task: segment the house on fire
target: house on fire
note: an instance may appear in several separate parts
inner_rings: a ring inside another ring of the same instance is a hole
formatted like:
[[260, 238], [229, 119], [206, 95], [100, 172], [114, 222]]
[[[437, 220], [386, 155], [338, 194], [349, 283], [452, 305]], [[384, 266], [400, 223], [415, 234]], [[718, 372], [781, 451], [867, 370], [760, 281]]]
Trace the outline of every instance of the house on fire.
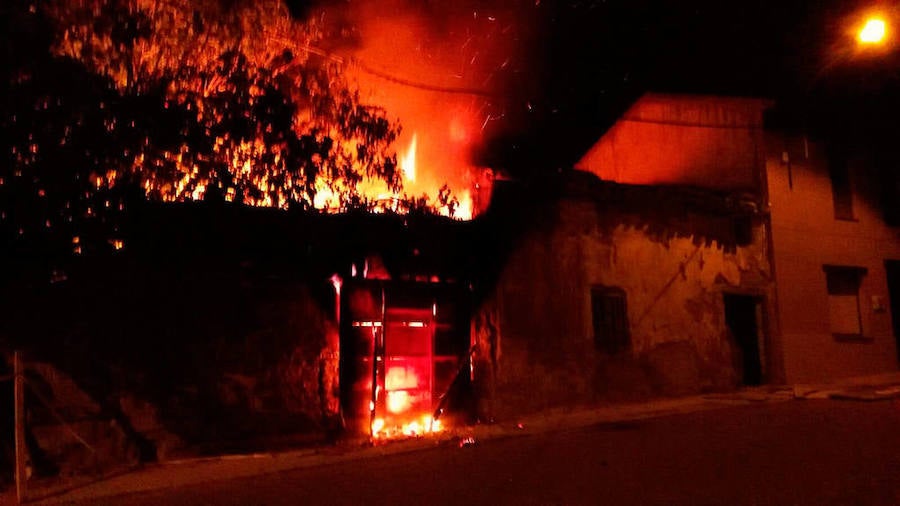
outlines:
[[[897, 370], [898, 344], [892, 326], [900, 299], [900, 241], [872, 197], [875, 179], [866, 158], [843, 149], [837, 158], [827, 144], [769, 127], [766, 119], [775, 104], [763, 99], [650, 94], [640, 97], [576, 165], [540, 190], [554, 195], [544, 200], [509, 255], [475, 325], [480, 354], [476, 369], [491, 377], [491, 387], [483, 392], [483, 408], [500, 417], [519, 411], [598, 400], [723, 390], [745, 385], [806, 382]], [[495, 187], [495, 205], [502, 205], [504, 187]]]
[[[772, 126], [769, 100], [649, 94], [639, 99], [571, 170], [545, 175], [537, 182], [494, 181], [490, 208], [469, 223], [427, 215], [310, 215], [209, 203], [187, 206], [145, 204], [129, 224], [128, 248], [121, 252], [76, 258], [67, 265], [68, 280], [30, 291], [7, 285], [11, 306], [0, 323], [0, 339], [31, 351], [31, 370], [40, 371], [59, 411], [77, 413], [96, 427], [108, 427], [112, 415], [134, 429], [106, 438], [116, 448], [140, 447], [141, 460], [165, 459], [193, 447], [254, 443], [286, 433], [346, 431], [417, 434], [477, 417], [501, 419], [553, 406], [732, 389], [741, 385], [796, 383], [897, 370], [900, 293], [900, 239], [895, 228], [897, 199], [898, 184], [878, 184], [879, 177], [897, 175], [872, 163], [872, 155]], [[55, 459], [78, 461], [65, 428], [46, 411], [31, 418], [40, 445]]]

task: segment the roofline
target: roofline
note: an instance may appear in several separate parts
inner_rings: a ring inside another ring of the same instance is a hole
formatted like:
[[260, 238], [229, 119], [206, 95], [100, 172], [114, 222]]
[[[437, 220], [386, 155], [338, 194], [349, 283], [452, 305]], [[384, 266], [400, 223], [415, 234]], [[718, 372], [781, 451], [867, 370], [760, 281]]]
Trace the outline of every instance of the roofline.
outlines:
[[769, 108], [776, 105], [776, 100], [766, 97], [745, 96], [741, 95], [736, 96], [717, 94], [691, 93], [682, 93], [647, 91], [639, 97], [633, 102], [632, 107], [641, 101], [647, 99], [653, 99], [677, 101], [685, 99], [709, 101], [724, 102], [749, 103], [755, 103], [764, 108]]

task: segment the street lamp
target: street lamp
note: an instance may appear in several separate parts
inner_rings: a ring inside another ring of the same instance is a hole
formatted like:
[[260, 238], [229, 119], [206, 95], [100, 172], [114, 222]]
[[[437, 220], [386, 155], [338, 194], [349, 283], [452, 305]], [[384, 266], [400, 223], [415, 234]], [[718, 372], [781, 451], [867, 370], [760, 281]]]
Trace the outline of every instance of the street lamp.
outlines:
[[[829, 135], [844, 136], [852, 133], [858, 136], [866, 136], [861, 131], [881, 133], [885, 129], [874, 125], [883, 125], [892, 112], [891, 104], [900, 103], [897, 93], [900, 64], [900, 39], [894, 35], [895, 26], [900, 25], [900, 9], [881, 3], [876, 6], [850, 13], [833, 24], [841, 29], [827, 46], [813, 73], [802, 84], [801, 97], [797, 104], [804, 131], [808, 123], [833, 130]], [[872, 118], [882, 118], [881, 122], [875, 122]]]
[[877, 17], [870, 17], [865, 22], [862, 27], [858, 32], [857, 39], [860, 44], [867, 45], [877, 45], [883, 43], [886, 37], [886, 24], [883, 18]]

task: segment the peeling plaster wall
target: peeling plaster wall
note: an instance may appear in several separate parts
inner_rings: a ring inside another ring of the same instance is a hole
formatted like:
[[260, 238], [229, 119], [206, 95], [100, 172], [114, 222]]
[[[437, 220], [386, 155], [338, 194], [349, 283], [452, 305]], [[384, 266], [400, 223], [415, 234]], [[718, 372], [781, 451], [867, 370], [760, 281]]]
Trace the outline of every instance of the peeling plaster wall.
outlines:
[[[600, 226], [611, 220], [590, 201], [563, 201], [555, 210], [557, 219], [527, 236], [508, 261], [497, 288], [501, 350], [496, 373], [496, 411], [499, 417], [523, 411], [609, 399], [621, 399], [728, 389], [738, 385], [734, 348], [725, 329], [723, 291], [734, 291], [766, 296], [769, 286], [763, 227], [754, 228], [754, 242], [748, 247], [729, 248], [693, 237], [658, 238], [630, 225]], [[590, 292], [593, 285], [615, 286], [625, 290], [632, 349], [623, 356], [611, 357], [595, 349], [592, 324]]]

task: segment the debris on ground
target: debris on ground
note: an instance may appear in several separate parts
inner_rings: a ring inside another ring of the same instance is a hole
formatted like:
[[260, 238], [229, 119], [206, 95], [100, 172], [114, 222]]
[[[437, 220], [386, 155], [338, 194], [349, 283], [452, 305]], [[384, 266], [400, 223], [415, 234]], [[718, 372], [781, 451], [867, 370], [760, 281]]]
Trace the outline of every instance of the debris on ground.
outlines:
[[467, 446], [471, 446], [475, 445], [476, 441], [474, 437], [475, 436], [465, 436], [467, 437], [460, 438], [459, 445], [460, 449]]

